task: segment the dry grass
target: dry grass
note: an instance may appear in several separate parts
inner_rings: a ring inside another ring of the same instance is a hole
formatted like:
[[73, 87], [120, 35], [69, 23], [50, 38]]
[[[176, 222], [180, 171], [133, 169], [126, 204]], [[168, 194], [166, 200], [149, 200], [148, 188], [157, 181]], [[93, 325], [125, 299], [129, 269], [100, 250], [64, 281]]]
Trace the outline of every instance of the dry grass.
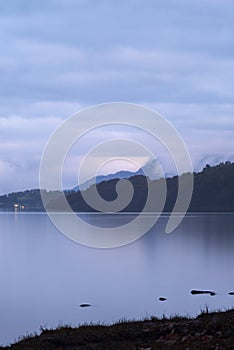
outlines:
[[169, 318], [160, 319], [153, 317], [140, 321], [122, 321], [111, 326], [101, 325], [84, 325], [77, 328], [73, 328], [69, 326], [62, 326], [53, 330], [41, 329], [41, 335], [28, 336], [19, 341], [19, 342], [8, 347], [0, 347], [0, 349], [25, 350], [84, 350], [88, 349], [103, 350], [131, 350], [155, 349], [192, 350], [206, 350], [210, 349], [219, 350], [234, 350], [234, 309], [226, 311], [209, 313], [206, 309], [195, 319], [176, 316]]

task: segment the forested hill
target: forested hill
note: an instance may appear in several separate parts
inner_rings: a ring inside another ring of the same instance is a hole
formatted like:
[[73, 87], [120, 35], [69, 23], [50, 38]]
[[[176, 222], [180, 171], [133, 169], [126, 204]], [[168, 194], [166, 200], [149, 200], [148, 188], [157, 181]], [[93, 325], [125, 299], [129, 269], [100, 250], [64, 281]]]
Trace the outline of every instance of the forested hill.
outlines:
[[[234, 163], [228, 162], [213, 166], [207, 165], [202, 172], [194, 173], [194, 187], [192, 199], [189, 207], [189, 211], [204, 212], [234, 212]], [[44, 208], [40, 196], [40, 192], [37, 188], [36, 190], [28, 190], [23, 192], [11, 193], [0, 197], [0, 210], [44, 211]], [[137, 175], [129, 178], [134, 188], [134, 195], [131, 202], [123, 211], [130, 212], [137, 212], [143, 210], [147, 196], [148, 188], [146, 178], [142, 175]], [[165, 204], [164, 211], [172, 211], [176, 199], [178, 186], [178, 176], [170, 178], [166, 179], [167, 185], [167, 199]], [[85, 202], [80, 192], [73, 192], [66, 192], [67, 199], [73, 210], [82, 212], [86, 211], [94, 211], [94, 209], [88, 206]], [[102, 182], [97, 185], [97, 189], [100, 194], [105, 200], [110, 201], [114, 200], [117, 195], [115, 190], [118, 179], [113, 179], [108, 181]], [[60, 203], [60, 192], [46, 192], [50, 200], [47, 209], [52, 210], [63, 210]], [[154, 180], [150, 182], [150, 187], [158, 186], [160, 180]], [[185, 174], [181, 176], [189, 176]], [[90, 188], [85, 191], [90, 191]]]
[[[213, 212], [234, 212], [234, 163], [226, 162], [212, 167], [208, 165], [200, 172], [194, 174], [194, 186], [192, 199], [189, 207], [189, 211], [206, 212], [204, 211]], [[141, 175], [140, 175], [129, 178], [134, 188], [134, 195], [132, 200], [124, 210], [127, 212], [142, 211], [146, 201], [148, 189], [146, 178]], [[178, 187], [178, 176], [167, 179], [167, 199], [164, 207], [164, 211], [172, 211], [176, 199]], [[110, 201], [115, 199], [117, 195], [115, 190], [118, 179], [114, 179], [107, 182], [100, 183], [97, 187], [98, 191], [103, 198]], [[72, 193], [68, 196], [68, 200], [74, 211], [94, 211], [84, 201], [80, 193]], [[150, 182], [150, 187], [157, 186], [161, 180], [155, 180]], [[181, 176], [190, 176], [185, 174]], [[53, 203], [52, 208], [55, 203]]]
[[192, 200], [189, 209], [191, 211], [213, 211], [234, 212], [234, 163], [226, 162], [212, 167], [208, 165], [204, 168], [202, 172], [195, 174], [194, 179], [194, 187]]

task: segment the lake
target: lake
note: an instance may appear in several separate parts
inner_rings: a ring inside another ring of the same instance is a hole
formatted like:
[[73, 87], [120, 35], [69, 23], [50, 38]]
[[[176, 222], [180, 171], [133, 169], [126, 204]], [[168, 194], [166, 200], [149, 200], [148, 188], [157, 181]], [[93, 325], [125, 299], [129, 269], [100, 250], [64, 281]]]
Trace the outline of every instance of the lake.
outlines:
[[[187, 214], [182, 222], [172, 234], [164, 234], [169, 215], [163, 214], [155, 226], [146, 234], [135, 242], [119, 248], [101, 249], [86, 247], [69, 240], [54, 227], [45, 213], [0, 213], [0, 344], [7, 344], [16, 340], [20, 336], [40, 331], [40, 326], [51, 328], [63, 324], [75, 325], [92, 322], [110, 323], [123, 319], [138, 319], [153, 315], [158, 317], [178, 314], [195, 316], [207, 306], [211, 310], [230, 308], [234, 306], [234, 297], [227, 294], [234, 289], [234, 214], [205, 214], [195, 213]], [[134, 214], [83, 214], [84, 219], [104, 227], [131, 220]], [[191, 289], [207, 289], [216, 291], [217, 296], [190, 294]], [[86, 308], [80, 308], [80, 303], [89, 303], [93, 306]], [[162, 296], [168, 298], [163, 303], [157, 299]]]

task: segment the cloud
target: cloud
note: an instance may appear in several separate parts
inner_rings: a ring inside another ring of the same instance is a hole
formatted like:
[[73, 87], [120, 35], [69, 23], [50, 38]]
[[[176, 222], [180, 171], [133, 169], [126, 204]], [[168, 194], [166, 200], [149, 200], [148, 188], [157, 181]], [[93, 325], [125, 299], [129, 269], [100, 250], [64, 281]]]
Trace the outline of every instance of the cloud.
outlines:
[[61, 122], [61, 120], [57, 118], [46, 118], [46, 120], [41, 118], [29, 119], [15, 116], [10, 118], [0, 118], [0, 159], [1, 193], [10, 192], [22, 189], [33, 188], [38, 188], [39, 165], [42, 152], [51, 133]]
[[2, 26], [6, 29], [1, 34], [1, 62], [0, 71], [3, 90], [1, 96], [5, 98], [28, 100], [62, 100], [88, 104], [114, 100], [126, 100], [137, 101], [141, 98], [146, 101], [183, 102], [204, 103], [217, 100], [226, 102], [232, 99], [230, 90], [233, 79], [233, 50], [232, 40], [234, 28], [231, 20], [233, 12], [230, 1], [225, 1], [226, 7], [215, 1], [205, 1], [201, 4], [194, 1], [167, 1], [158, 1], [156, 6], [154, 1], [129, 1], [118, 3], [111, 1], [68, 1], [48, 1], [47, 6], [29, 5], [23, 0], [21, 7], [13, 0], [13, 6], [3, 6]]
[[[12, 189], [32, 187], [37, 186], [39, 161], [45, 143], [53, 129], [69, 116], [81, 109], [97, 103], [113, 101], [124, 101], [138, 103], [156, 109], [173, 123], [185, 140], [191, 153], [195, 168], [199, 160], [213, 153], [232, 157], [233, 143], [233, 122], [234, 100], [233, 96], [234, 66], [234, 50], [233, 46], [234, 24], [234, 9], [232, 0], [206, 0], [202, 1], [172, 0], [128, 0], [124, 1], [104, 0], [49, 0], [41, 2], [11, 0], [0, 3], [0, 77], [0, 167], [2, 192]], [[102, 135], [100, 131], [86, 137], [86, 141], [89, 146], [103, 138], [114, 135], [116, 131], [106, 130]], [[86, 149], [84, 144], [77, 152], [78, 157], [82, 156]], [[148, 145], [152, 143], [152, 139], [141, 136]], [[129, 137], [129, 131], [120, 132]], [[161, 153], [161, 148], [157, 145], [157, 152]]]
[[[34, 118], [14, 116], [6, 118], [0, 118], [0, 161], [1, 193], [38, 187], [40, 159], [44, 148], [54, 130], [67, 118], [61, 117], [39, 117]], [[160, 108], [181, 134], [190, 152], [195, 170], [200, 170], [202, 163], [215, 163], [215, 160], [234, 160], [234, 153], [232, 105], [225, 105], [225, 113], [221, 118], [222, 105], [203, 106], [190, 105], [175, 105], [161, 104]], [[143, 145], [153, 152], [163, 166], [165, 172], [171, 174], [176, 173], [173, 161], [165, 148], [156, 139], [145, 132], [132, 127], [114, 126], [102, 126], [91, 131], [84, 135], [75, 143], [68, 154], [64, 164], [63, 172], [64, 188], [72, 187], [76, 184], [78, 168], [85, 155], [100, 142], [121, 138], [136, 141]], [[72, 108], [73, 105], [45, 104], [40, 105], [41, 113], [47, 109]], [[135, 154], [129, 149], [128, 157], [141, 165], [148, 160], [139, 154]], [[101, 158], [104, 164], [113, 154], [110, 148], [108, 155], [96, 155], [98, 164]], [[112, 163], [113, 167], [112, 171], [116, 171], [116, 164]], [[82, 124], [80, 128], [85, 130], [86, 126]], [[111, 172], [111, 163], [108, 168]], [[131, 169], [131, 161], [129, 165]]]
[[38, 101], [43, 100], [73, 102], [84, 104], [97, 103], [116, 100], [129, 101], [137, 101], [177, 103], [229, 103], [233, 102], [232, 89], [232, 83], [234, 67], [234, 62], [228, 57], [214, 59], [210, 56], [182, 52], [178, 53], [148, 50], [143, 51], [130, 48], [118, 48], [108, 51], [96, 51], [68, 49], [61, 45], [37, 45], [29, 42], [18, 44], [23, 57], [16, 57], [14, 63], [11, 57], [8, 63], [5, 58], [1, 74], [2, 88], [1, 100], [4, 108], [4, 102], [9, 103], [9, 98], [22, 99], [23, 104], [30, 100]]

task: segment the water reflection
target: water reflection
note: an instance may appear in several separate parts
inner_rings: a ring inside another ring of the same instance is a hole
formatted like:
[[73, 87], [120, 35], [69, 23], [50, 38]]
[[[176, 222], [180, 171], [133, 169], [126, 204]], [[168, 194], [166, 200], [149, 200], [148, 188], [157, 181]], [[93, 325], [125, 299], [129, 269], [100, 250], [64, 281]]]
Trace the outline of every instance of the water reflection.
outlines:
[[[123, 247], [105, 250], [86, 247], [73, 242], [61, 234], [54, 228], [45, 214], [1, 213], [0, 218], [0, 276], [1, 280], [0, 299], [0, 343], [6, 343], [27, 332], [37, 331], [42, 324], [52, 328], [61, 322], [75, 324], [82, 322], [112, 322], [122, 318], [140, 318], [147, 315], [196, 314], [207, 304], [210, 309], [233, 307], [234, 297], [227, 293], [234, 290], [234, 256], [233, 252], [234, 244], [233, 228], [234, 224], [234, 215], [229, 214], [211, 215], [193, 214], [187, 215], [173, 234], [164, 234], [168, 217], [164, 214], [156, 225], [144, 236], [135, 242]], [[127, 215], [113, 216], [86, 215], [85, 219], [103, 226], [125, 223], [130, 219]], [[217, 292], [217, 296], [201, 295], [191, 295], [191, 289], [211, 290]], [[83, 303], [90, 303], [92, 307], [83, 309], [78, 306]], [[163, 303], [157, 299], [163, 295], [167, 300]]]

